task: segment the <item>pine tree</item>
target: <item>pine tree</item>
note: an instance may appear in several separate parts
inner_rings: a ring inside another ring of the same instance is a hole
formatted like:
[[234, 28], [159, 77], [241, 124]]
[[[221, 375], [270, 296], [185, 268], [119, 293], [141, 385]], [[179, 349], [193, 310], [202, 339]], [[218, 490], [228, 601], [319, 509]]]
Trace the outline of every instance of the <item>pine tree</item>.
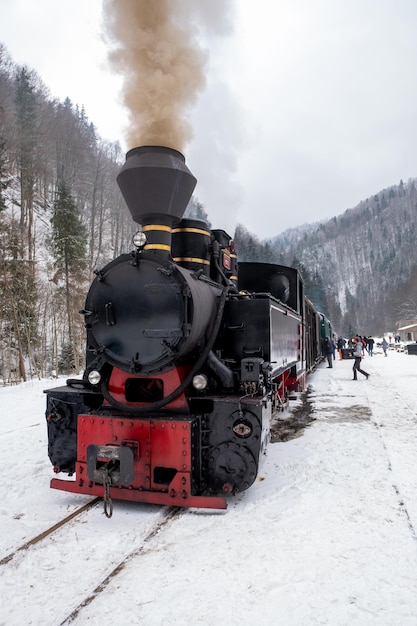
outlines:
[[36, 170], [36, 147], [38, 140], [36, 126], [37, 126], [36, 115], [37, 99], [32, 79], [27, 68], [23, 67], [19, 71], [16, 82], [16, 93], [15, 100], [19, 134], [19, 149], [20, 183], [21, 188], [20, 197], [21, 210], [20, 223], [22, 242], [27, 243], [28, 249], [28, 258], [31, 262], [34, 257], [33, 251], [34, 247], [33, 237], [34, 213], [34, 201]]
[[65, 301], [68, 330], [68, 339], [64, 342], [70, 345], [74, 360], [75, 368], [78, 369], [79, 363], [81, 326], [78, 312], [82, 307], [85, 280], [87, 240], [87, 232], [81, 221], [79, 210], [65, 182], [61, 181], [58, 185], [55, 199], [53, 216], [51, 221], [52, 227], [51, 247], [54, 254], [56, 271], [55, 282], [62, 282]]
[[20, 236], [20, 229], [16, 221], [12, 220], [8, 221], [4, 219], [0, 221], [0, 321], [3, 365], [5, 378], [21, 380], [26, 380], [27, 376], [26, 371], [25, 358], [29, 357], [30, 369], [36, 367], [36, 353], [38, 345], [37, 316], [37, 290], [34, 278], [33, 264], [24, 258], [24, 251]]

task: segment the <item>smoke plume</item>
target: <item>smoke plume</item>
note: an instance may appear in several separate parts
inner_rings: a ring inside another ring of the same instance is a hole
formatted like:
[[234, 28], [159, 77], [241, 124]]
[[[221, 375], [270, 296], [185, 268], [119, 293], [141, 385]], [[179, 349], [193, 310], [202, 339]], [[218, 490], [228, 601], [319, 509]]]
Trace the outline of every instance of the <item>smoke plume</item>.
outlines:
[[193, 137], [193, 131], [188, 119], [191, 107], [195, 104], [199, 93], [205, 86], [205, 72], [208, 56], [201, 43], [201, 32], [223, 34], [229, 29], [223, 0], [103, 0], [104, 25], [114, 47], [109, 54], [111, 65], [124, 76], [123, 100], [129, 114], [127, 138], [128, 147], [140, 145], [166, 145], [182, 152]]

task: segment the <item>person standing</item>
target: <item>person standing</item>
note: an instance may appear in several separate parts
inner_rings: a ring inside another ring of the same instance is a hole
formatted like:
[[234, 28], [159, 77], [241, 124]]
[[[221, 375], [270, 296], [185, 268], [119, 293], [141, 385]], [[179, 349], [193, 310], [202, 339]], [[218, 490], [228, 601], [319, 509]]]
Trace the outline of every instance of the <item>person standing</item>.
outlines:
[[333, 353], [333, 360], [336, 360], [336, 344], [332, 338], [331, 337], [330, 342], [332, 347]]
[[384, 337], [382, 341], [382, 347], [384, 352], [384, 356], [387, 357], [387, 353], [388, 343]]
[[369, 374], [360, 368], [362, 356], [362, 342], [355, 337], [352, 341], [353, 341], [354, 345], [354, 350], [353, 355], [355, 359], [353, 367], [353, 380], [357, 380], [357, 373], [358, 371], [362, 374], [368, 379], [369, 378]]
[[324, 340], [323, 345], [323, 352], [327, 359], [328, 363], [328, 368], [332, 368], [333, 366], [334, 350], [334, 344], [327, 336]]
[[372, 336], [369, 336], [367, 342], [369, 356], [373, 356], [374, 342], [374, 340]]
[[337, 346], [339, 354], [339, 359], [342, 360], [343, 360], [343, 355], [342, 351], [345, 347], [346, 343], [345, 339], [343, 337], [339, 336], [337, 342]]

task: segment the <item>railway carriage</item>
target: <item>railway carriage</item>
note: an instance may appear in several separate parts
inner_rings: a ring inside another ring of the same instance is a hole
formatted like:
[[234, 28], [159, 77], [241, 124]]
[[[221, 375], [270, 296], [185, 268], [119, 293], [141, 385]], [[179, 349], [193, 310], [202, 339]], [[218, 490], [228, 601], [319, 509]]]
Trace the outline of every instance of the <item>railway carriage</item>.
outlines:
[[324, 340], [327, 338], [331, 340], [335, 339], [334, 338], [334, 333], [332, 324], [330, 321], [323, 313], [319, 312], [318, 315], [319, 316], [320, 330], [321, 345], [323, 350]]

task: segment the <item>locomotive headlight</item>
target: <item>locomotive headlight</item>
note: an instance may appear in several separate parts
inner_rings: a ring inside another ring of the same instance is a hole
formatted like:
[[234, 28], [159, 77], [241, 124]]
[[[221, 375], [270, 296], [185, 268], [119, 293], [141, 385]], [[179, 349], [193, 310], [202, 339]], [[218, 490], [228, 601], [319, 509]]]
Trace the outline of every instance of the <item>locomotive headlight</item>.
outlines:
[[193, 379], [192, 383], [195, 389], [199, 391], [203, 391], [207, 386], [208, 382], [207, 377], [203, 374], [198, 374], [193, 377]]
[[139, 248], [143, 248], [147, 241], [147, 238], [145, 234], [141, 231], [137, 231], [133, 236], [132, 241], [134, 246], [139, 249]]
[[101, 376], [100, 372], [96, 370], [93, 370], [89, 372], [88, 377], [88, 381], [89, 381], [91, 385], [95, 385], [99, 384], [100, 380], [101, 380]]

